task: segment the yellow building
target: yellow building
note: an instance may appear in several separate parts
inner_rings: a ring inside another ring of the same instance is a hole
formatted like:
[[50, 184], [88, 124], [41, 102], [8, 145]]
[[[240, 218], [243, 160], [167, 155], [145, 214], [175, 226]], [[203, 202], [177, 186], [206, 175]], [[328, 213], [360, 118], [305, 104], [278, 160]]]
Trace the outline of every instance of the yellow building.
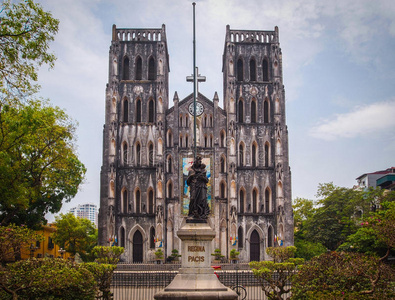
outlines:
[[30, 257], [34, 257], [38, 258], [49, 257], [55, 258], [56, 257], [62, 257], [67, 259], [71, 256], [70, 253], [66, 252], [59, 246], [53, 243], [51, 236], [56, 230], [56, 226], [50, 224], [46, 225], [43, 225], [41, 230], [36, 231], [44, 236], [44, 241], [38, 241], [34, 244], [31, 244], [29, 248], [24, 249], [21, 254], [22, 259], [26, 259]]

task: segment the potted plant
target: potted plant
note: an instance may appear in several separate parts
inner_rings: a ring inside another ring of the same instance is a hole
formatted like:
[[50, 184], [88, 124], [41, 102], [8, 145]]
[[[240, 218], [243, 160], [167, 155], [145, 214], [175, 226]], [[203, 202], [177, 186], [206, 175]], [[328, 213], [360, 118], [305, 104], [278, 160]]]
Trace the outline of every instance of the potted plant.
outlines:
[[217, 248], [217, 249], [214, 250], [214, 253], [210, 254], [215, 257], [214, 260], [215, 261], [220, 262], [224, 256], [224, 255], [221, 254], [221, 250]]
[[177, 253], [179, 253], [177, 249], [173, 249], [172, 252], [171, 256], [169, 257], [171, 257], [171, 261], [178, 261], [178, 258], [182, 256]]
[[155, 254], [155, 258], [157, 262], [158, 265], [162, 260], [163, 260], [164, 256], [163, 252], [161, 248], [160, 248], [153, 254]]
[[235, 249], [232, 249], [230, 252], [230, 260], [234, 262], [235, 262], [239, 259], [238, 256], [241, 253]]

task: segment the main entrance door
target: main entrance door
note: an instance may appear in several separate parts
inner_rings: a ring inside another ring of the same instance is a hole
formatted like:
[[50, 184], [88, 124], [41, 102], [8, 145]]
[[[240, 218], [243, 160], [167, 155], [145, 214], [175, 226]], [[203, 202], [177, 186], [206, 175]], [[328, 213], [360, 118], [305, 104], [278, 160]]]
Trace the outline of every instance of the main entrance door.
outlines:
[[250, 261], [260, 261], [260, 241], [258, 232], [255, 230], [251, 233], [250, 240]]
[[143, 262], [143, 240], [141, 232], [138, 230], [134, 233], [133, 238], [133, 262]]

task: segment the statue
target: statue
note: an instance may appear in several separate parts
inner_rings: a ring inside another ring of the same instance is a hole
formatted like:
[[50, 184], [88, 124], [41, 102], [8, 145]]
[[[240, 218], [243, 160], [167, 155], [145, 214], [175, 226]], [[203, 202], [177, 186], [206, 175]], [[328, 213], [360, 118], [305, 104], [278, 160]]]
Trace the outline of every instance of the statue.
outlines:
[[188, 174], [187, 183], [190, 188], [190, 198], [188, 220], [206, 220], [210, 211], [207, 201], [207, 184], [209, 180], [206, 175], [206, 165], [202, 163], [202, 159], [200, 156], [196, 156], [195, 160]]

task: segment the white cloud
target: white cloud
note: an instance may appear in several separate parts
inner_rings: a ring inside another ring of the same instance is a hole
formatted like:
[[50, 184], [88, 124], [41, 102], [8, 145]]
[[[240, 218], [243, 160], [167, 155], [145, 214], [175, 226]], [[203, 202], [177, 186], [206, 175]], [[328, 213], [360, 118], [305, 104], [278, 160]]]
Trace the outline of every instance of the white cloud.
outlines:
[[316, 126], [310, 131], [310, 135], [316, 138], [333, 141], [339, 138], [350, 138], [370, 136], [373, 134], [379, 135], [383, 133], [393, 132], [395, 128], [395, 100], [390, 100], [392, 101], [379, 102], [369, 105], [357, 108], [353, 111], [348, 113], [338, 114], [333, 118], [329, 120], [325, 120], [322, 124]]

